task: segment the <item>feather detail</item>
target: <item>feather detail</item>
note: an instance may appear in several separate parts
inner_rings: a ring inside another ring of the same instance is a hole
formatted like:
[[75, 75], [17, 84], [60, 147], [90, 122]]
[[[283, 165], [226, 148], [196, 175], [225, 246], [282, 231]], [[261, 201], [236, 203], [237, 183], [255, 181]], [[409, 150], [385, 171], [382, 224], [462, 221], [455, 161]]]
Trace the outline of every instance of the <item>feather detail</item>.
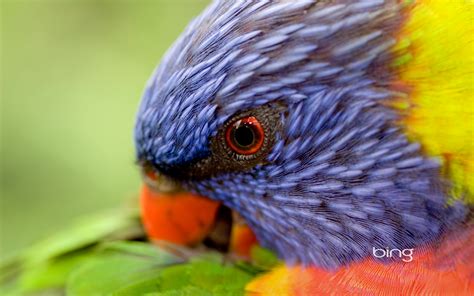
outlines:
[[453, 181], [452, 196], [474, 203], [474, 181], [472, 177], [474, 173], [474, 91], [474, 1], [455, 0], [447, 2], [442, 0], [431, 1], [421, 0], [408, 5], [408, 17], [402, 28], [397, 45], [393, 48], [397, 56], [392, 65], [398, 74], [400, 81], [404, 88], [408, 88], [408, 96], [398, 99], [398, 106], [405, 110], [402, 122], [406, 127], [410, 138], [423, 144], [424, 150], [429, 154], [440, 158], [443, 164], [445, 176]]
[[451, 234], [442, 241], [441, 246], [416, 250], [413, 254], [413, 262], [392, 262], [384, 264], [370, 259], [359, 262], [333, 272], [314, 267], [291, 267], [281, 266], [247, 284], [246, 292], [250, 295], [403, 295], [474, 295], [474, 267], [472, 263], [474, 252], [472, 241], [474, 241], [474, 226], [469, 229]]

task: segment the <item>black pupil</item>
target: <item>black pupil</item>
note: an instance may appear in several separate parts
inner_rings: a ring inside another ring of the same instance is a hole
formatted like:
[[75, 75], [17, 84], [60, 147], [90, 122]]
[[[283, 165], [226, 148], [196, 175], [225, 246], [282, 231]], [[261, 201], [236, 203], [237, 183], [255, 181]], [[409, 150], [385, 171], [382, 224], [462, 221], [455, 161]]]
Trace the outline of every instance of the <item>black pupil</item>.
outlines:
[[253, 144], [255, 139], [255, 135], [252, 127], [247, 125], [239, 125], [234, 131], [234, 140], [237, 145], [243, 148], [248, 148]]

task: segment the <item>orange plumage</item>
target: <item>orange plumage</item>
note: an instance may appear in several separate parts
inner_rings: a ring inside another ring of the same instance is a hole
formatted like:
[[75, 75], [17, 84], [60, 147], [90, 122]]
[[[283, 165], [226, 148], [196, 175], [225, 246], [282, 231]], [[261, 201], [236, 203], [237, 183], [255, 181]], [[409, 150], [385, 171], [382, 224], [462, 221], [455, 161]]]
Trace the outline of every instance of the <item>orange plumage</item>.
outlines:
[[452, 234], [444, 239], [440, 246], [434, 246], [430, 248], [415, 250], [412, 262], [390, 262], [386, 264], [369, 259], [359, 262], [333, 272], [313, 267], [291, 267], [281, 266], [248, 284], [246, 289], [247, 295], [474, 295], [474, 247], [474, 226], [460, 233]]

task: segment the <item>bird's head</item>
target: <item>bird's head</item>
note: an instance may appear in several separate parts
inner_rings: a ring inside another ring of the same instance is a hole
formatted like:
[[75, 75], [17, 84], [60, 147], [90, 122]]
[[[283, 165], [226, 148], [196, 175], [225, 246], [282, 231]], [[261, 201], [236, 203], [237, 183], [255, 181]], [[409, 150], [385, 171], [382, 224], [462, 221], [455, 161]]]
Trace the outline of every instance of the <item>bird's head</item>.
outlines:
[[[398, 1], [215, 1], [197, 18], [193, 21], [169, 51], [149, 81], [138, 113], [135, 132], [137, 157], [144, 170], [185, 190], [220, 202], [239, 213], [253, 230], [261, 244], [274, 250], [289, 263], [298, 262], [328, 267], [336, 267], [368, 255], [373, 248], [409, 248], [432, 240], [440, 234], [452, 209], [446, 206], [446, 185], [441, 181], [436, 162], [423, 156], [419, 144], [409, 141], [397, 121], [399, 114], [390, 107], [390, 101], [401, 94], [392, 88], [397, 74], [389, 67], [398, 54], [392, 50], [403, 14]], [[148, 180], [152, 187], [157, 182]]]

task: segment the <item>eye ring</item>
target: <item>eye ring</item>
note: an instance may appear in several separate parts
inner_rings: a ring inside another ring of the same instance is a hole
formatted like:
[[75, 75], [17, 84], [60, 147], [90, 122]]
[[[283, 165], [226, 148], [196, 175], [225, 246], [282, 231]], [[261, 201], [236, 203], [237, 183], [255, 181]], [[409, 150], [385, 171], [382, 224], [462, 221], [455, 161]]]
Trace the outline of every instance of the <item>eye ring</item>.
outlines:
[[226, 129], [225, 134], [225, 138], [227, 146], [234, 152], [238, 154], [245, 155], [252, 155], [260, 151], [264, 143], [265, 134], [264, 130], [262, 126], [256, 117], [252, 116], [248, 116], [246, 117], [240, 118], [231, 123]]

